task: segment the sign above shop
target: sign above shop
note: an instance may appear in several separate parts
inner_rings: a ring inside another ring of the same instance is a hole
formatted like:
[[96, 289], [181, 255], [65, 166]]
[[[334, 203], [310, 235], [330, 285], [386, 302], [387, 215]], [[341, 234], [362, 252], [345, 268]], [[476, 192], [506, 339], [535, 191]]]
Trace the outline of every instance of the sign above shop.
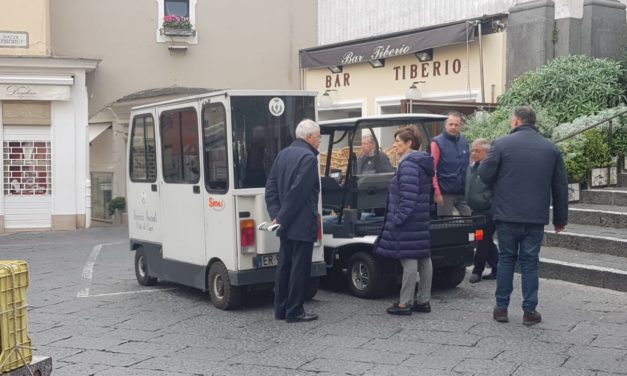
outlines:
[[301, 68], [308, 68], [338, 66], [360, 63], [410, 54], [432, 48], [474, 40], [474, 27], [465, 22], [449, 24], [449, 25], [425, 28], [396, 34], [331, 45], [302, 50], [300, 52]]
[[70, 99], [70, 86], [44, 85], [7, 84], [0, 84], [0, 100], [58, 100], [65, 101]]
[[28, 36], [28, 32], [20, 32], [0, 31], [0, 48], [29, 48]]

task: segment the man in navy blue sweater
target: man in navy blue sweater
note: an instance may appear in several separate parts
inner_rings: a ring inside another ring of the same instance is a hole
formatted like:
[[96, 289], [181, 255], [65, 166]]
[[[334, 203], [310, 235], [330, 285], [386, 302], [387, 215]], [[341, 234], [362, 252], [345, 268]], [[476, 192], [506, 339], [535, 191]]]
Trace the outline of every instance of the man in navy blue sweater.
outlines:
[[309, 314], [304, 311], [303, 306], [311, 269], [313, 246], [318, 234], [318, 200], [320, 188], [317, 154], [321, 139], [319, 125], [312, 120], [306, 119], [299, 123], [295, 131], [296, 139], [290, 146], [280, 151], [275, 160], [267, 180], [265, 198], [268, 212], [274, 224], [281, 224], [278, 234], [280, 240], [279, 263], [276, 270], [274, 307], [276, 319], [291, 322], [312, 321], [319, 317], [314, 314]]
[[513, 286], [513, 277], [516, 260], [520, 263], [523, 304], [523, 325], [533, 325], [541, 322], [541, 315], [537, 312], [539, 279], [538, 274], [539, 254], [544, 232], [544, 226], [549, 223], [549, 210], [552, 200], [553, 210], [553, 223], [556, 233], [562, 231], [567, 224], [568, 210], [568, 197], [567, 180], [563, 159], [560, 151], [554, 144], [541, 135], [535, 125], [536, 119], [535, 113], [531, 107], [523, 106], [515, 109], [512, 118], [512, 130], [510, 134], [494, 141], [486, 159], [479, 167], [479, 176], [485, 183], [493, 186], [494, 196], [493, 206], [499, 244], [499, 258], [497, 275], [496, 304], [493, 314], [495, 321], [508, 322], [507, 310]]

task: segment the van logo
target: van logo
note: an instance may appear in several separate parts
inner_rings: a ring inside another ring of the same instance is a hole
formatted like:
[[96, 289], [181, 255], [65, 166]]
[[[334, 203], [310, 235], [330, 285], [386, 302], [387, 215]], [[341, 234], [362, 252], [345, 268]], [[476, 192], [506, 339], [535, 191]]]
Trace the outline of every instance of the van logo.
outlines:
[[270, 100], [269, 105], [269, 110], [271, 114], [277, 117], [281, 116], [284, 112], [285, 108], [285, 105], [282, 99], [277, 97], [275, 97]]
[[222, 199], [216, 200], [212, 197], [209, 197], [209, 199], [208, 203], [210, 208], [216, 211], [222, 211], [224, 208], [225, 204], [223, 200]]

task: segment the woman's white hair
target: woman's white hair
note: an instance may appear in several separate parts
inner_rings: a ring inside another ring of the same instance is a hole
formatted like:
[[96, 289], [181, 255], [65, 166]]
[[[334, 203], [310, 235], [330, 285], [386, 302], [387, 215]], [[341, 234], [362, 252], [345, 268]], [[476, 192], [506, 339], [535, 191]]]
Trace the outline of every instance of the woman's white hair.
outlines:
[[318, 124], [312, 120], [308, 119], [303, 119], [296, 128], [295, 132], [296, 138], [305, 139], [309, 136], [313, 135], [319, 132], [320, 128]]

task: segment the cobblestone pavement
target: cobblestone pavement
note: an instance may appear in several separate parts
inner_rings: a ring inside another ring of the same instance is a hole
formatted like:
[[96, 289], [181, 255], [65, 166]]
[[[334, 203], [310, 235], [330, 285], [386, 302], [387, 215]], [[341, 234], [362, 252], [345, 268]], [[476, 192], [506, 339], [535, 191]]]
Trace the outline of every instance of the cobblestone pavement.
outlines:
[[541, 280], [541, 311], [546, 321], [532, 328], [521, 325], [519, 279], [510, 308], [510, 323], [500, 324], [492, 320], [494, 280], [471, 285], [466, 282], [456, 289], [434, 291], [432, 313], [393, 318], [384, 312], [396, 295], [376, 300], [359, 300], [342, 291], [322, 291], [306, 306], [309, 311], [320, 314], [320, 320], [310, 323], [288, 324], [273, 320], [271, 297], [268, 293], [258, 292], [249, 297], [247, 305], [238, 311], [226, 312], [213, 308], [205, 293], [163, 282], [152, 288], [140, 287], [134, 278], [132, 253], [128, 251], [127, 233], [121, 228], [110, 227], [70, 232], [29, 233], [0, 235], [0, 259], [27, 259], [31, 268], [29, 294], [29, 326], [36, 354], [53, 356], [55, 375], [158, 375], [450, 375], [594, 375], [627, 374], [627, 294], [551, 280]]

